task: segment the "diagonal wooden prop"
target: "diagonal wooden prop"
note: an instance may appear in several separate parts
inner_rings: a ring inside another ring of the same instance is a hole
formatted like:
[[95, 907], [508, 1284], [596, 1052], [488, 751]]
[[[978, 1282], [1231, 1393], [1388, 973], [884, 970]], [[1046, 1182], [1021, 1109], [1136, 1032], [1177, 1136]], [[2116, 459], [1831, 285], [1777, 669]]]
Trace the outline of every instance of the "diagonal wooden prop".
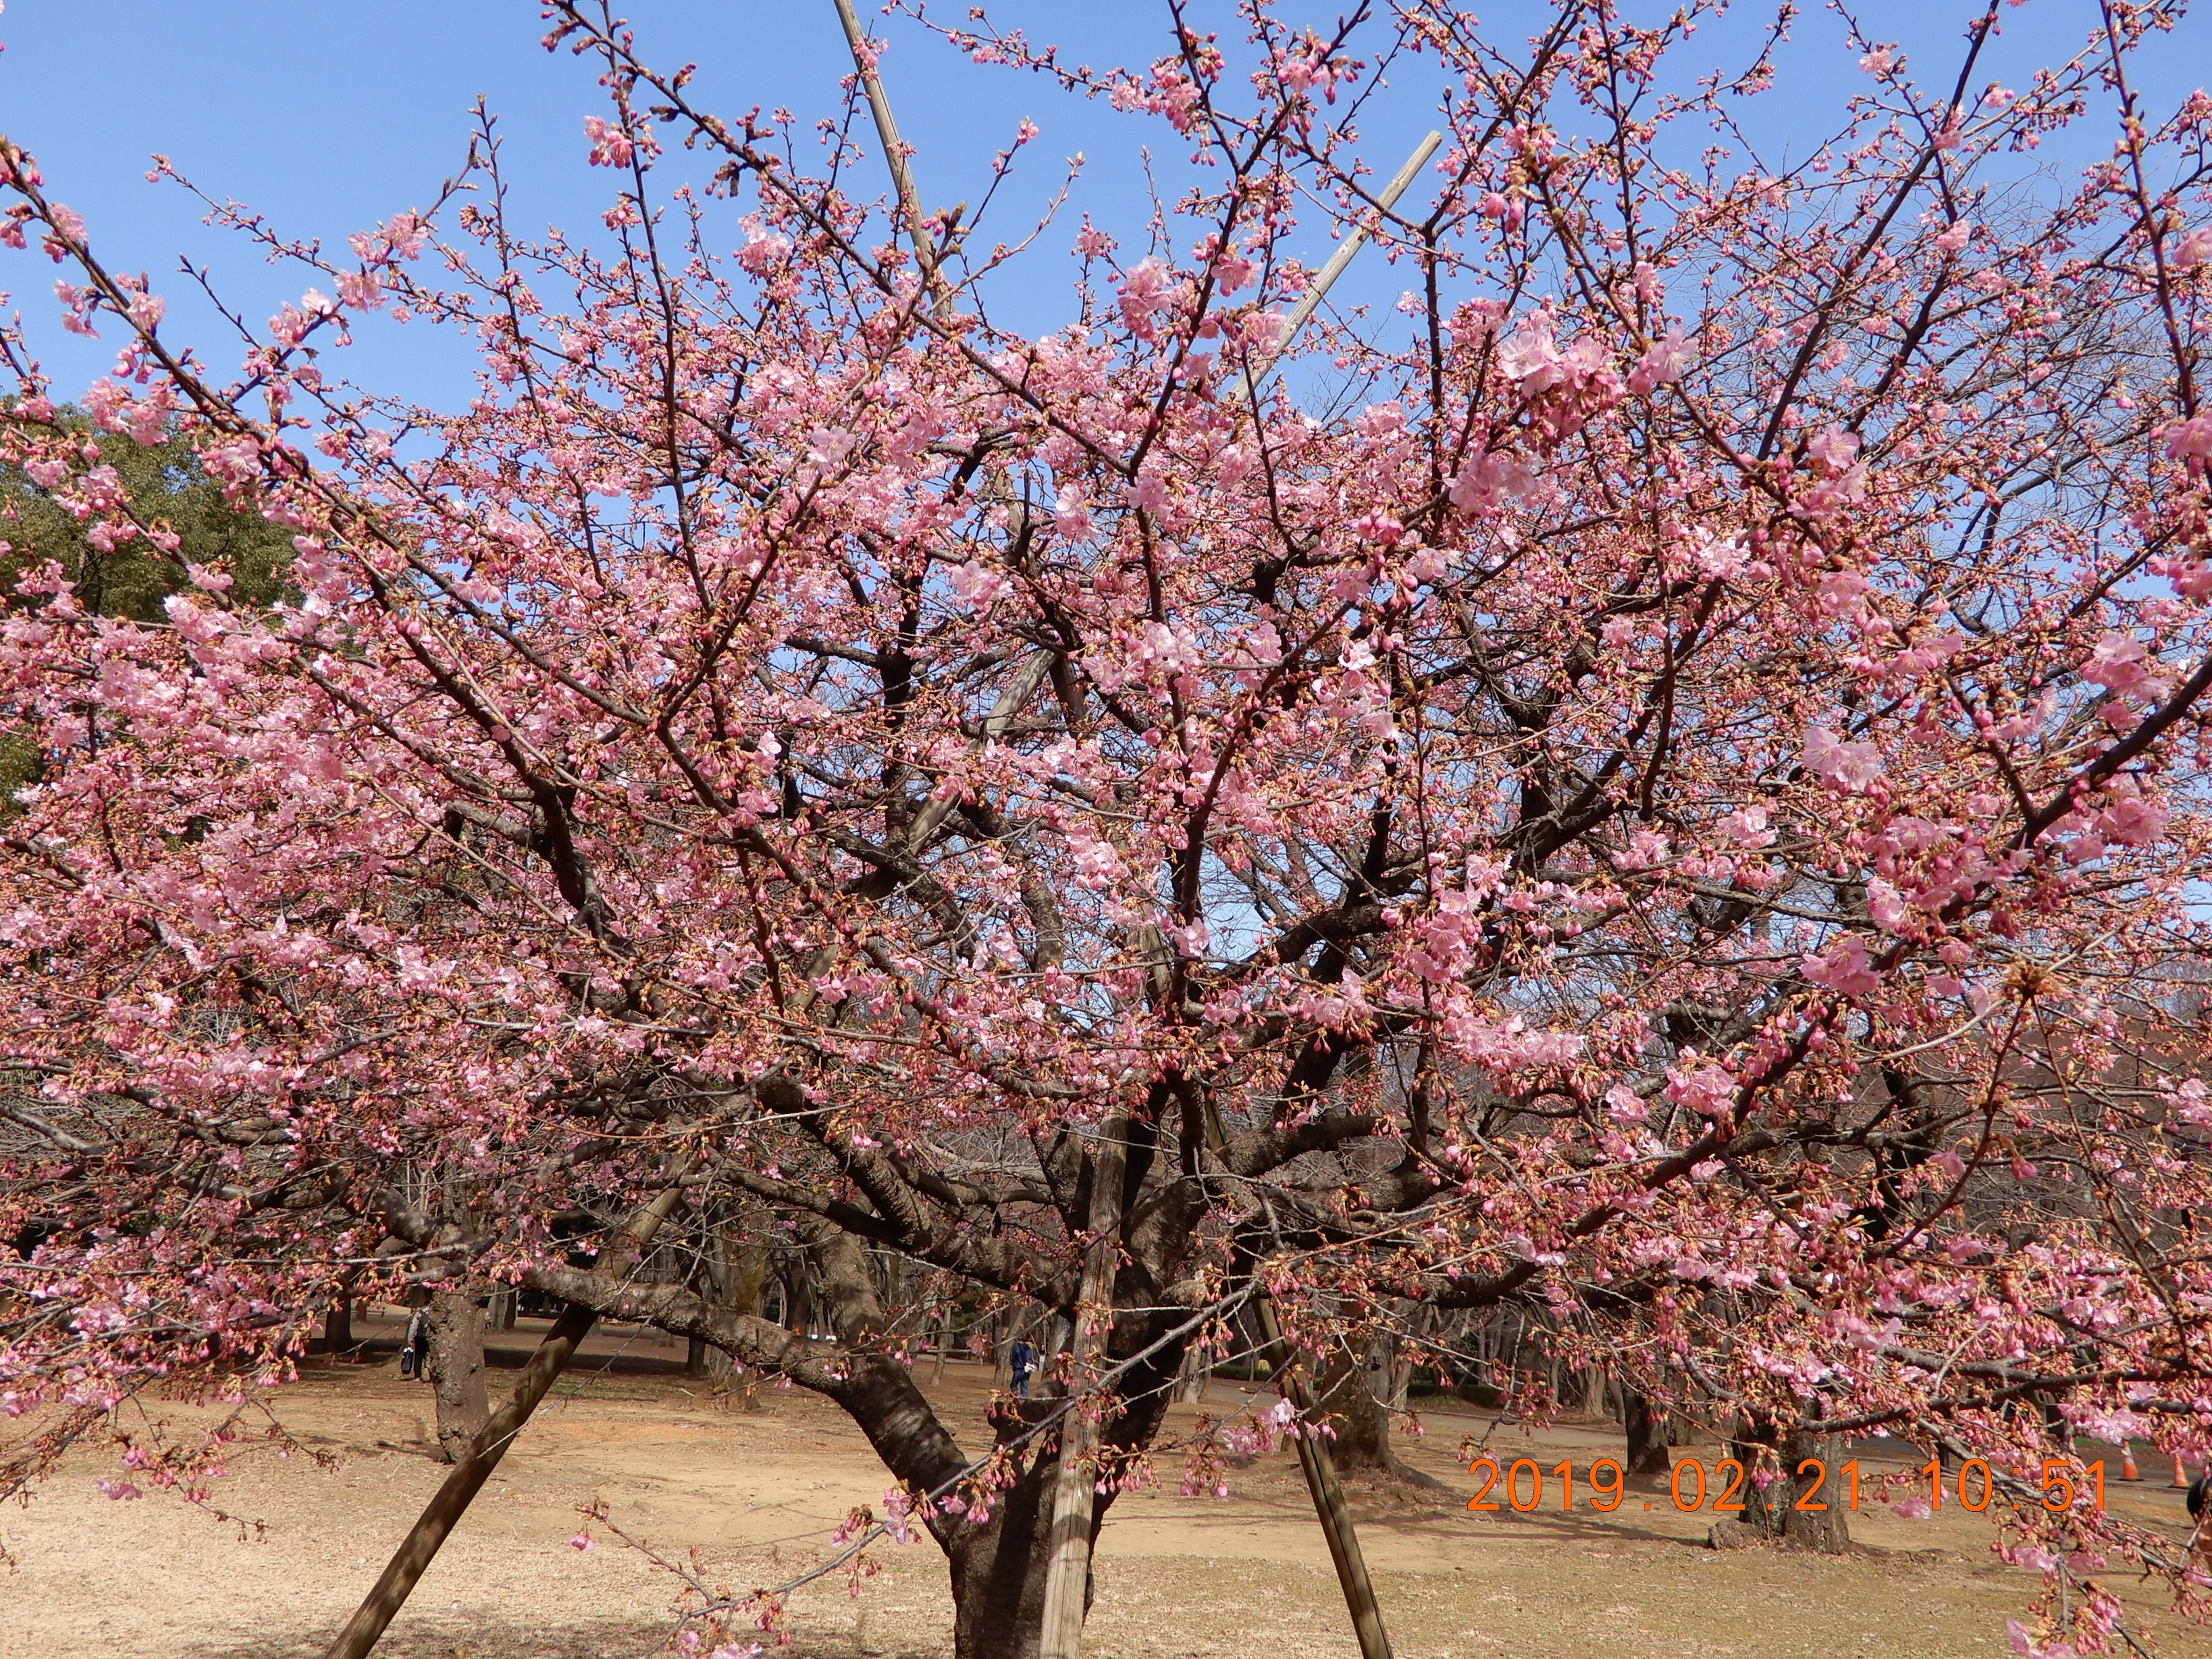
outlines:
[[866, 45], [866, 39], [850, 0], [833, 0], [883, 147], [902, 216], [906, 222], [917, 265], [939, 314], [949, 309], [951, 292], [939, 266], [937, 248], [926, 227], [924, 212], [908, 161], [906, 147], [900, 138], [887, 97]]
[[1048, 1570], [1043, 1597], [1040, 1659], [1078, 1659], [1085, 1617], [1095, 1492], [1095, 1471], [1084, 1467], [1084, 1460], [1096, 1449], [1102, 1425], [1091, 1418], [1080, 1397], [1098, 1363], [1104, 1358], [1113, 1325], [1112, 1299], [1123, 1224], [1128, 1121], [1126, 1112], [1115, 1111], [1103, 1122], [1094, 1162], [1088, 1224], [1092, 1238], [1085, 1260], [1078, 1299], [1078, 1320], [1068, 1384], [1077, 1400], [1063, 1423], [1048, 1540]]
[[[1375, 1588], [1365, 1565], [1345, 1494], [1326, 1442], [1302, 1433], [1294, 1443], [1332, 1558], [1364, 1659], [1393, 1659]], [[1248, 387], [1255, 399], [1260, 383], [1282, 361], [1336, 280], [1368, 240], [1371, 217], [1363, 217], [1342, 241], [1285, 319], [1277, 345], [1261, 362], [1247, 367]], [[1271, 1298], [1262, 1293], [1254, 1302], [1271, 1378], [1306, 1422], [1314, 1419], [1317, 1402], [1307, 1377], [1293, 1362]], [[1376, 198], [1381, 211], [1387, 212], [1410, 185], [1442, 142], [1441, 131], [1431, 130]], [[1208, 1096], [1204, 1114], [1209, 1150], [1218, 1150], [1226, 1139], [1217, 1106]]]
[[[598, 1317], [595, 1312], [571, 1304], [564, 1310], [524, 1369], [510, 1399], [491, 1415], [427, 1505], [349, 1623], [328, 1650], [327, 1659], [364, 1659], [398, 1612], [449, 1534], [505, 1455], [509, 1445], [568, 1364]], [[680, 1162], [669, 1187], [631, 1218], [622, 1236], [638, 1249], [647, 1245], [680, 1200], [683, 1176], [690, 1172], [691, 1160]]]
[[[1366, 1567], [1348, 1504], [1326, 1442], [1302, 1431], [1294, 1443], [1364, 1659], [1393, 1659], [1375, 1587]], [[1308, 1380], [1292, 1360], [1271, 1298], [1263, 1291], [1253, 1299], [1271, 1379], [1294, 1407], [1304, 1424], [1314, 1422], [1317, 1403]], [[1204, 1120], [1209, 1152], [1218, 1152], [1227, 1139], [1217, 1106], [1209, 1094], [1204, 1099]]]
[[[1283, 322], [1277, 345], [1249, 369], [1249, 381], [1255, 388], [1289, 351], [1297, 337], [1326, 297], [1327, 292], [1369, 240], [1371, 216], [1364, 216], [1337, 248]], [[1441, 131], [1431, 130], [1376, 199], [1381, 210], [1387, 212], [1409, 186], [1442, 142]]]

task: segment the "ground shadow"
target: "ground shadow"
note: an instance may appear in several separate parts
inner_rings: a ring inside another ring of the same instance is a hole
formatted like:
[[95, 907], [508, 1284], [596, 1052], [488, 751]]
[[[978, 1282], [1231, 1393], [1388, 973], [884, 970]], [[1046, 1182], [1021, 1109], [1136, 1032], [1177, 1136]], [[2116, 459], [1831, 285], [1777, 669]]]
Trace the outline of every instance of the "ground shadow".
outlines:
[[[672, 1625], [668, 1622], [628, 1620], [550, 1630], [515, 1624], [445, 1622], [389, 1632], [376, 1644], [376, 1659], [652, 1659], [672, 1651]], [[196, 1645], [177, 1649], [180, 1659], [321, 1659], [334, 1632], [320, 1631], [264, 1637], [245, 1644]], [[791, 1646], [772, 1649], [777, 1659], [945, 1659], [941, 1645], [915, 1646], [871, 1640], [863, 1647], [848, 1637], [811, 1638], [802, 1634]]]

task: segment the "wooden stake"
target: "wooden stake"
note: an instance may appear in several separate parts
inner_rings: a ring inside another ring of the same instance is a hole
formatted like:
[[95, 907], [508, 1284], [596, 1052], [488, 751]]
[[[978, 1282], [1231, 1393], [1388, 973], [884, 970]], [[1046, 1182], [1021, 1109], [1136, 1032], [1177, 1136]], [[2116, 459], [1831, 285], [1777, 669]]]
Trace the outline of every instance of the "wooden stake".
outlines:
[[[465, 1449], [391, 1559], [382, 1574], [328, 1651], [327, 1659], [364, 1659], [401, 1608], [446, 1540], [504, 1455], [509, 1445], [568, 1364], [598, 1317], [594, 1311], [571, 1304], [565, 1309], [523, 1370], [511, 1398], [495, 1413]], [[693, 1164], [685, 1159], [671, 1185], [632, 1219], [623, 1236], [637, 1247], [647, 1245], [681, 1198], [681, 1180]]]
[[918, 267], [940, 313], [950, 306], [951, 295], [938, 263], [935, 246], [927, 229], [924, 214], [907, 153], [851, 0], [834, 0], [881, 143], [896, 193], [907, 223]]
[[[1295, 1445], [1351, 1615], [1364, 1659], [1391, 1659], [1391, 1650], [1371, 1578], [1365, 1565], [1346, 1500], [1326, 1442], [1301, 1434]], [[1253, 392], [1287, 351], [1333, 285], [1369, 238], [1369, 225], [1363, 221], [1341, 243], [1285, 320], [1276, 349], [1247, 374]], [[1263, 1293], [1254, 1300], [1272, 1378], [1304, 1418], [1311, 1418], [1316, 1404], [1310, 1383], [1292, 1362], [1271, 1299]], [[1376, 198], [1382, 210], [1392, 207], [1442, 143], [1442, 132], [1431, 130]], [[1225, 1139], [1216, 1104], [1208, 1097], [1205, 1114], [1209, 1142], [1217, 1151]]]
[[[1301, 1432], [1295, 1445], [1325, 1534], [1364, 1659], [1392, 1659], [1376, 1592], [1365, 1565], [1346, 1500], [1326, 1442]], [[1304, 1419], [1312, 1419], [1316, 1401], [1305, 1376], [1292, 1362], [1271, 1301], [1262, 1295], [1255, 1302], [1272, 1382], [1290, 1399]]]
[[[1364, 1659], [1393, 1659], [1379, 1604], [1334, 1462], [1325, 1442], [1301, 1434], [1296, 1443], [1298, 1457], [1344, 1595]], [[1253, 1298], [1272, 1379], [1304, 1418], [1311, 1418], [1316, 1403], [1307, 1380], [1293, 1364], [1271, 1299], [1263, 1291]], [[1210, 1094], [1203, 1097], [1203, 1118], [1209, 1150], [1218, 1153], [1227, 1139], [1218, 1107]]]
[[566, 1308], [524, 1369], [512, 1397], [490, 1418], [430, 1500], [374, 1585], [329, 1651], [328, 1659], [365, 1659], [501, 1458], [511, 1442], [569, 1361], [596, 1320], [594, 1312], [572, 1305]]
[[1077, 1322], [1068, 1384], [1074, 1403], [1063, 1419], [1048, 1542], [1048, 1565], [1041, 1629], [1040, 1659], [1078, 1659], [1085, 1617], [1096, 1474], [1083, 1464], [1097, 1446], [1102, 1425], [1092, 1419], [1082, 1399], [1088, 1380], [1098, 1369], [1112, 1330], [1114, 1281], [1118, 1263], [1127, 1152], [1127, 1114], [1115, 1110], [1103, 1122], [1094, 1160], [1088, 1222], [1091, 1236], [1079, 1291]]
[[[1335, 282], [1368, 240], [1370, 227], [1363, 220], [1336, 249], [1284, 321], [1277, 344], [1249, 373], [1250, 383], [1255, 389], [1285, 354]], [[1386, 185], [1377, 199], [1381, 209], [1388, 211], [1409, 186], [1442, 142], [1442, 132], [1432, 130]]]

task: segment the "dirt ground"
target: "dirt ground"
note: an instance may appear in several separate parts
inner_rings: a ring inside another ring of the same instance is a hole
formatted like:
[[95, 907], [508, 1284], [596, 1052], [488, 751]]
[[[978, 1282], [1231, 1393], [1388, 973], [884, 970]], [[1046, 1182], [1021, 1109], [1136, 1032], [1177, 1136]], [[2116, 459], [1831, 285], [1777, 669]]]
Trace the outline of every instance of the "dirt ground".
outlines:
[[[1457, 1408], [1428, 1413], [1425, 1437], [1402, 1443], [1406, 1461], [1453, 1489], [1354, 1484], [1353, 1506], [1400, 1659], [1745, 1656], [1747, 1659], [1931, 1659], [2009, 1653], [2003, 1623], [2034, 1594], [2035, 1580], [1990, 1554], [1990, 1527], [1953, 1504], [1919, 1522], [1900, 1518], [1870, 1496], [1852, 1522], [1855, 1553], [1836, 1559], [1704, 1548], [1712, 1518], [1634, 1492], [1610, 1516], [1577, 1508], [1468, 1515], [1474, 1484], [1453, 1454], [1492, 1419]], [[379, 1650], [401, 1659], [640, 1659], [664, 1646], [675, 1582], [603, 1533], [588, 1553], [570, 1547], [581, 1505], [604, 1501], [622, 1528], [678, 1557], [696, 1549], [709, 1578], [742, 1589], [787, 1580], [829, 1554], [829, 1533], [853, 1504], [878, 1503], [888, 1480], [842, 1413], [799, 1391], [763, 1391], [751, 1411], [680, 1373], [680, 1352], [620, 1332], [598, 1336], [515, 1445]], [[78, 1456], [24, 1507], [0, 1510], [0, 1540], [17, 1565], [0, 1574], [0, 1659], [155, 1656], [216, 1659], [319, 1655], [443, 1473], [423, 1452], [433, 1414], [427, 1387], [400, 1379], [389, 1357], [372, 1364], [308, 1364], [283, 1414], [303, 1443], [338, 1455], [335, 1470], [256, 1452], [236, 1461], [217, 1500], [261, 1529], [247, 1537], [162, 1494], [110, 1502], [94, 1483], [115, 1473], [110, 1454]], [[1292, 1456], [1279, 1452], [1233, 1474], [1230, 1498], [1179, 1497], [1175, 1467], [1164, 1468], [1162, 1486], [1120, 1498], [1104, 1528], [1085, 1652], [1100, 1659], [1357, 1659], [1342, 1604]], [[839, 1577], [819, 1581], [793, 1599], [794, 1659], [933, 1659], [949, 1653], [950, 1601], [940, 1558], [926, 1540], [874, 1550], [882, 1571], [852, 1598]], [[2134, 1632], [2170, 1659], [2212, 1659], [2212, 1632], [2181, 1626], [2158, 1592], [2120, 1584]], [[1565, 1425], [1528, 1437], [1505, 1425], [1493, 1445], [1543, 1467], [1620, 1455], [1617, 1431]], [[2186, 1528], [2179, 1496], [2150, 1468], [2144, 1483], [2109, 1486], [2112, 1506], [2179, 1534]], [[933, 1392], [981, 1444], [988, 1371], [957, 1363]], [[1246, 1397], [1240, 1384], [1216, 1382], [1207, 1406], [1218, 1411]]]

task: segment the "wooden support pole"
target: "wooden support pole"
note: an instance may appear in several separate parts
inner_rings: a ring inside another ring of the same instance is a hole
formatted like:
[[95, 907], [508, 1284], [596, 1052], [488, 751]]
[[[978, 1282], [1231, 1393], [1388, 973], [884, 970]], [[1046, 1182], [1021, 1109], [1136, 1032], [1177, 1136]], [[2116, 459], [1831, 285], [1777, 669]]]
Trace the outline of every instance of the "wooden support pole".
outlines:
[[[1079, 1644], [1084, 1583], [1087, 1577], [1091, 1491], [1069, 1491], [1080, 1470], [1075, 1449], [1085, 1433], [1084, 1414], [1077, 1410], [1062, 1435], [1062, 1456], [1056, 1483], [1043, 1636], [1045, 1659], [1073, 1659]], [[1327, 1445], [1301, 1436], [1297, 1450], [1365, 1659], [1392, 1659], [1380, 1609]], [[905, 150], [851, 0], [834, 0], [872, 115], [921, 272], [942, 313], [950, 296], [928, 233]], [[1285, 320], [1278, 343], [1261, 362], [1247, 369], [1252, 389], [1277, 364], [1370, 233], [1364, 221], [1344, 240]], [[1289, 1359], [1271, 1304], [1262, 1296], [1256, 1302], [1267, 1341], [1269, 1364], [1302, 1413], [1310, 1413], [1314, 1402], [1310, 1389]], [[1376, 198], [1382, 210], [1392, 207], [1442, 142], [1441, 132], [1431, 131]], [[1107, 1237], [1106, 1293], [1098, 1302], [1110, 1302], [1113, 1249], [1118, 1249], [1119, 1167], [1115, 1172], [1115, 1221], [1103, 1231], [1097, 1220], [1098, 1188], [1093, 1185], [1093, 1253]], [[1075, 1557], [1068, 1535], [1077, 1509], [1081, 1510], [1081, 1572], [1068, 1588]], [[1209, 1098], [1205, 1109], [1209, 1138], [1218, 1148], [1223, 1137], [1218, 1112]], [[1091, 1261], [1086, 1259], [1085, 1285], [1091, 1283]], [[1082, 1325], [1079, 1322], [1078, 1356], [1083, 1352]], [[1103, 1174], [1104, 1146], [1094, 1183]], [[1079, 1389], [1079, 1370], [1070, 1382]]]
[[[1364, 1563], [1346, 1498], [1326, 1441], [1301, 1432], [1295, 1444], [1322, 1527], [1364, 1659], [1392, 1659], [1376, 1591]], [[1262, 1295], [1255, 1303], [1272, 1382], [1291, 1400], [1303, 1419], [1312, 1419], [1316, 1402], [1308, 1380], [1291, 1359], [1271, 1301]]]
[[512, 1397], [495, 1412], [430, 1500], [374, 1585], [329, 1651], [328, 1659], [364, 1659], [401, 1607], [445, 1540], [503, 1456], [507, 1447], [566, 1366], [597, 1317], [592, 1311], [571, 1305], [566, 1308], [524, 1369]]
[[[505, 1455], [509, 1445], [568, 1364], [598, 1317], [594, 1311], [571, 1304], [565, 1309], [524, 1369], [510, 1399], [495, 1412], [465, 1450], [387, 1564], [382, 1574], [328, 1651], [327, 1659], [365, 1659], [404, 1603], [446, 1540]], [[622, 1236], [637, 1248], [648, 1244], [681, 1198], [681, 1181], [693, 1165], [688, 1158], [680, 1164], [670, 1186], [633, 1218]]]
[[[1367, 241], [1370, 228], [1363, 219], [1338, 247], [1284, 320], [1276, 346], [1250, 370], [1250, 384], [1255, 388], [1290, 349], [1296, 337], [1325, 298], [1330, 288]], [[1392, 208], [1443, 141], [1440, 131], [1431, 131], [1384, 187], [1376, 201], [1384, 211]]]
[[[1364, 1659], [1391, 1659], [1391, 1651], [1376, 1596], [1327, 1443], [1302, 1434], [1297, 1442], [1297, 1453], [1352, 1618]], [[1255, 396], [1259, 383], [1280, 362], [1333, 285], [1368, 240], [1370, 227], [1363, 219], [1339, 246], [1285, 321], [1278, 343], [1262, 361], [1248, 368], [1248, 385]], [[1271, 1300], [1263, 1293], [1254, 1299], [1271, 1376], [1303, 1417], [1310, 1418], [1316, 1403], [1310, 1384], [1291, 1360]], [[1432, 130], [1386, 185], [1376, 202], [1385, 212], [1394, 205], [1441, 143], [1442, 133]], [[1204, 1115], [1210, 1146], [1217, 1151], [1225, 1139], [1216, 1104], [1206, 1097]]]
[[951, 296], [939, 264], [936, 246], [926, 227], [924, 213], [907, 155], [864, 33], [851, 0], [834, 0], [883, 149], [902, 213], [906, 221], [917, 265], [940, 316], [949, 308]]
[[[1298, 1457], [1347, 1607], [1364, 1659], [1393, 1659], [1373, 1581], [1365, 1565], [1351, 1513], [1326, 1442], [1301, 1433], [1296, 1443]], [[1293, 1363], [1271, 1299], [1263, 1291], [1253, 1299], [1272, 1379], [1304, 1419], [1311, 1419], [1316, 1403], [1307, 1380]], [[1218, 1106], [1209, 1093], [1202, 1097], [1202, 1116], [1209, 1151], [1218, 1153], [1227, 1139]]]
[[1119, 1261], [1127, 1154], [1127, 1115], [1117, 1109], [1104, 1121], [1094, 1158], [1088, 1220], [1091, 1237], [1080, 1280], [1069, 1383], [1072, 1407], [1063, 1419], [1048, 1542], [1048, 1563], [1042, 1620], [1040, 1659], [1079, 1659], [1085, 1610], [1097, 1473], [1085, 1464], [1095, 1450], [1103, 1423], [1093, 1417], [1084, 1398], [1090, 1379], [1100, 1368], [1112, 1330], [1114, 1282]]

